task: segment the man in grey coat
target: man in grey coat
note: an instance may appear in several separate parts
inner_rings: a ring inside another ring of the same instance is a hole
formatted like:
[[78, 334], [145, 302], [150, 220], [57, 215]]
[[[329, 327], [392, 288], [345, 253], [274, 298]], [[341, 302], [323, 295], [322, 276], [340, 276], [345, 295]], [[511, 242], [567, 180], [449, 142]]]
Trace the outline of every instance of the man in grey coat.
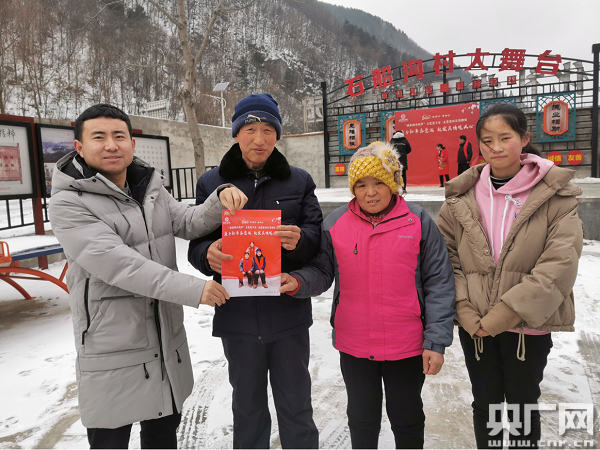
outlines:
[[132, 422], [141, 422], [141, 448], [177, 448], [176, 431], [180, 421], [183, 403], [193, 389], [193, 376], [183, 319], [183, 305], [197, 307], [201, 304], [212, 306], [223, 304], [230, 297], [220, 284], [177, 272], [175, 238], [194, 239], [216, 230], [221, 225], [221, 210], [241, 209], [248, 198], [232, 185], [220, 185], [203, 205], [194, 207], [177, 202], [163, 187], [163, 177], [145, 162], [133, 156], [135, 145], [128, 115], [108, 103], [89, 107], [78, 118], [75, 125], [75, 151], [62, 158], [54, 169], [50, 207], [50, 219], [54, 233], [63, 247], [69, 266], [66, 279], [69, 290], [77, 353], [76, 370], [81, 421], [88, 430], [88, 438], [91, 448], [128, 448]]

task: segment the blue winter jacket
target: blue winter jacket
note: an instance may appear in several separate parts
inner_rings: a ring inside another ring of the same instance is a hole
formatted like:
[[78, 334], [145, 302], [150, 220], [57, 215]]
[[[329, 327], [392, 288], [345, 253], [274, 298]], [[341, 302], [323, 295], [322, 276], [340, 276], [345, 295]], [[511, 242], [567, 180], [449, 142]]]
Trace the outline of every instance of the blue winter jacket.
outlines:
[[[197, 182], [197, 205], [203, 203], [215, 188], [225, 183], [231, 183], [244, 192], [249, 200], [243, 209], [268, 210], [282, 210], [282, 225], [295, 225], [301, 228], [301, 237], [294, 251], [282, 249], [281, 272], [290, 272], [301, 268], [307, 260], [313, 256], [319, 248], [322, 213], [317, 199], [314, 193], [315, 185], [310, 175], [304, 170], [290, 166], [284, 156], [275, 148], [264, 166], [265, 173], [258, 181], [243, 161], [240, 148], [237, 142], [224, 156], [219, 167], [206, 172]], [[312, 311], [310, 298], [268, 297], [264, 296], [238, 297], [233, 296], [223, 305], [215, 308], [213, 323], [213, 336], [235, 338], [266, 343], [298, 333], [312, 325]], [[188, 260], [196, 268], [221, 283], [221, 276], [210, 269], [206, 257], [209, 246], [221, 237], [223, 229], [219, 229], [202, 238], [190, 242]]]

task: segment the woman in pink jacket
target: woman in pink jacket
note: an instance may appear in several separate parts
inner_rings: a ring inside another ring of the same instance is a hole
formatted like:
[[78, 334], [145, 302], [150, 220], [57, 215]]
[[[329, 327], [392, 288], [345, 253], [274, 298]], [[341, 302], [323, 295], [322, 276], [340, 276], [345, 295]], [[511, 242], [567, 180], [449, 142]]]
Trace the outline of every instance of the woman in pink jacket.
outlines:
[[423, 448], [425, 415], [420, 394], [426, 374], [438, 374], [444, 360], [444, 349], [452, 343], [455, 310], [453, 273], [445, 243], [434, 222], [421, 207], [407, 202], [397, 194], [402, 183], [401, 174], [402, 167], [391, 145], [376, 142], [357, 151], [351, 160], [349, 174], [350, 191], [356, 196], [347, 205], [332, 212], [323, 222], [320, 250], [301, 270], [282, 275], [281, 291], [297, 297], [316, 296], [327, 290], [335, 279], [334, 301], [332, 306], [333, 344], [340, 353], [340, 363], [348, 397], [347, 413], [353, 448], [377, 448], [382, 416], [382, 381], [385, 386], [386, 406], [397, 448]]

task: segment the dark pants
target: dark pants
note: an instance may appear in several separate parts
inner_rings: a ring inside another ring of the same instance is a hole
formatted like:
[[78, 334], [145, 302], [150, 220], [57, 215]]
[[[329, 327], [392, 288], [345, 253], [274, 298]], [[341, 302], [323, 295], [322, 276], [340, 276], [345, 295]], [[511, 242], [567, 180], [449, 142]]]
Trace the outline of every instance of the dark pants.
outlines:
[[243, 279], [246, 278], [247, 278], [248, 282], [248, 286], [252, 286], [253, 282], [253, 275], [251, 271], [247, 271], [249, 272], [240, 272], [240, 274], [238, 276], [239, 282], [241, 287], [243, 284]]
[[318, 448], [318, 432], [313, 419], [313, 410], [311, 404], [311, 382], [308, 367], [310, 351], [309, 334], [308, 328], [300, 333], [265, 344], [229, 338], [222, 338], [225, 355], [228, 361], [229, 379], [233, 389], [232, 405], [234, 422], [233, 441], [233, 448], [270, 448], [271, 419], [268, 407], [267, 385], [270, 380], [278, 422], [280, 439], [282, 448]]
[[459, 175], [464, 172], [470, 168], [470, 164], [468, 163], [458, 163], [458, 167], [457, 174]]
[[261, 273], [257, 271], [257, 272], [254, 273], [254, 284], [257, 285], [258, 285], [258, 279], [260, 275], [261, 282], [263, 286], [267, 284], [266, 283], [265, 272]]
[[[536, 448], [541, 435], [540, 416], [539, 411], [531, 411], [531, 432], [527, 435], [523, 435], [525, 417], [524, 404], [536, 404], [541, 393], [539, 386], [543, 378], [543, 373], [552, 344], [551, 335], [525, 335], [525, 362], [517, 358], [519, 333], [505, 332], [493, 337], [483, 337], [483, 352], [479, 354], [480, 360], [476, 361], [474, 341], [463, 328], [459, 328], [459, 335], [471, 383], [474, 400], [472, 404], [475, 436], [478, 448], [502, 448], [503, 431], [495, 435], [489, 435], [493, 428], [487, 428], [488, 421], [501, 422], [501, 412], [496, 413], [496, 418], [490, 418], [489, 409], [490, 404], [498, 405], [505, 401], [509, 404], [519, 404], [519, 421], [522, 425], [515, 427], [520, 435], [516, 436], [510, 435], [510, 440], [515, 442], [509, 448]], [[508, 409], [509, 421], [513, 421], [512, 410]]]
[[445, 175], [439, 175], [440, 183], [440, 187], [443, 187], [444, 181], [443, 181], [445, 176], [446, 181], [449, 181], [449, 175], [447, 174]]
[[[181, 420], [181, 414], [179, 414], [173, 401], [173, 414], [165, 417], [140, 422], [141, 428], [140, 436], [141, 440], [141, 448], [146, 449], [177, 448], [177, 436], [176, 432]], [[129, 442], [132, 423], [115, 429], [95, 428], [88, 428], [87, 431], [89, 444], [91, 449], [127, 449]]]
[[386, 402], [386, 409], [395, 438], [396, 448], [423, 448], [425, 418], [421, 396], [421, 392], [425, 377], [423, 373], [423, 360], [421, 355], [396, 361], [374, 361], [364, 358], [358, 358], [340, 351], [340, 364], [348, 396], [347, 415], [353, 448], [377, 449], [381, 425], [383, 392], [382, 387], [382, 379], [385, 386]]
[[402, 171], [403, 187], [402, 185], [403, 190], [406, 190], [407, 180], [407, 174], [406, 176], [407, 169], [405, 168], [404, 167]]

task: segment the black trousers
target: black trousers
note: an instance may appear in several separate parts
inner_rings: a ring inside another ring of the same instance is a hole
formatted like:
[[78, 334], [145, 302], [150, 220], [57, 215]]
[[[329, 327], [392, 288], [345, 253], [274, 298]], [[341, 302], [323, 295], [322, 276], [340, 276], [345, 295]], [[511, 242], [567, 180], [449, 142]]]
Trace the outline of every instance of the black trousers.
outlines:
[[470, 164], [468, 163], [458, 163], [457, 175], [459, 175], [470, 168]]
[[449, 181], [449, 175], [447, 174], [445, 175], [439, 175], [440, 183], [440, 187], [443, 187], [444, 181], [443, 181], [445, 176], [446, 181]]
[[396, 361], [374, 361], [364, 358], [357, 358], [340, 351], [340, 363], [348, 397], [347, 415], [351, 437], [352, 448], [364, 448], [377, 449], [381, 425], [383, 392], [382, 387], [382, 379], [385, 386], [386, 409], [396, 443], [396, 448], [423, 448], [425, 419], [421, 394], [425, 376], [423, 372], [423, 360], [421, 355]]
[[[181, 420], [181, 414], [177, 412], [176, 406], [173, 400], [173, 414], [165, 417], [140, 422], [141, 428], [140, 436], [141, 440], [141, 448], [146, 449], [159, 449], [164, 448], [177, 449], [177, 429]], [[115, 429], [95, 428], [88, 428], [87, 431], [89, 444], [91, 449], [127, 449], [129, 442], [132, 423]]]
[[[511, 448], [537, 448], [541, 436], [540, 411], [531, 411], [531, 432], [524, 436], [525, 404], [537, 404], [541, 391], [539, 386], [543, 378], [543, 373], [552, 344], [551, 334], [535, 336], [525, 334], [525, 362], [516, 357], [518, 345], [519, 333], [505, 332], [493, 337], [483, 337], [483, 352], [479, 354], [480, 360], [476, 361], [474, 340], [461, 326], [459, 334], [471, 383], [474, 400], [472, 404], [475, 436], [478, 448], [502, 448], [503, 431], [491, 436], [492, 428], [488, 428], [488, 421], [501, 423], [501, 412], [496, 413], [496, 418], [490, 418], [490, 405], [498, 405], [506, 401], [509, 405], [519, 404], [519, 419], [514, 421], [522, 424], [515, 427], [519, 435], [510, 435]], [[513, 422], [512, 411], [508, 410], [509, 421]]]
[[406, 190], [407, 180], [407, 174], [406, 176], [407, 169], [403, 167], [402, 174], [403, 184], [402, 188], [404, 189], [402, 190]]
[[230, 338], [222, 338], [225, 355], [228, 361], [229, 379], [233, 389], [232, 409], [234, 422], [233, 441], [233, 448], [270, 448], [271, 419], [268, 407], [267, 385], [270, 380], [278, 420], [280, 440], [283, 448], [318, 448], [318, 432], [313, 419], [313, 411], [311, 403], [311, 382], [308, 367], [310, 351], [309, 334], [308, 328], [300, 333], [265, 344]]

